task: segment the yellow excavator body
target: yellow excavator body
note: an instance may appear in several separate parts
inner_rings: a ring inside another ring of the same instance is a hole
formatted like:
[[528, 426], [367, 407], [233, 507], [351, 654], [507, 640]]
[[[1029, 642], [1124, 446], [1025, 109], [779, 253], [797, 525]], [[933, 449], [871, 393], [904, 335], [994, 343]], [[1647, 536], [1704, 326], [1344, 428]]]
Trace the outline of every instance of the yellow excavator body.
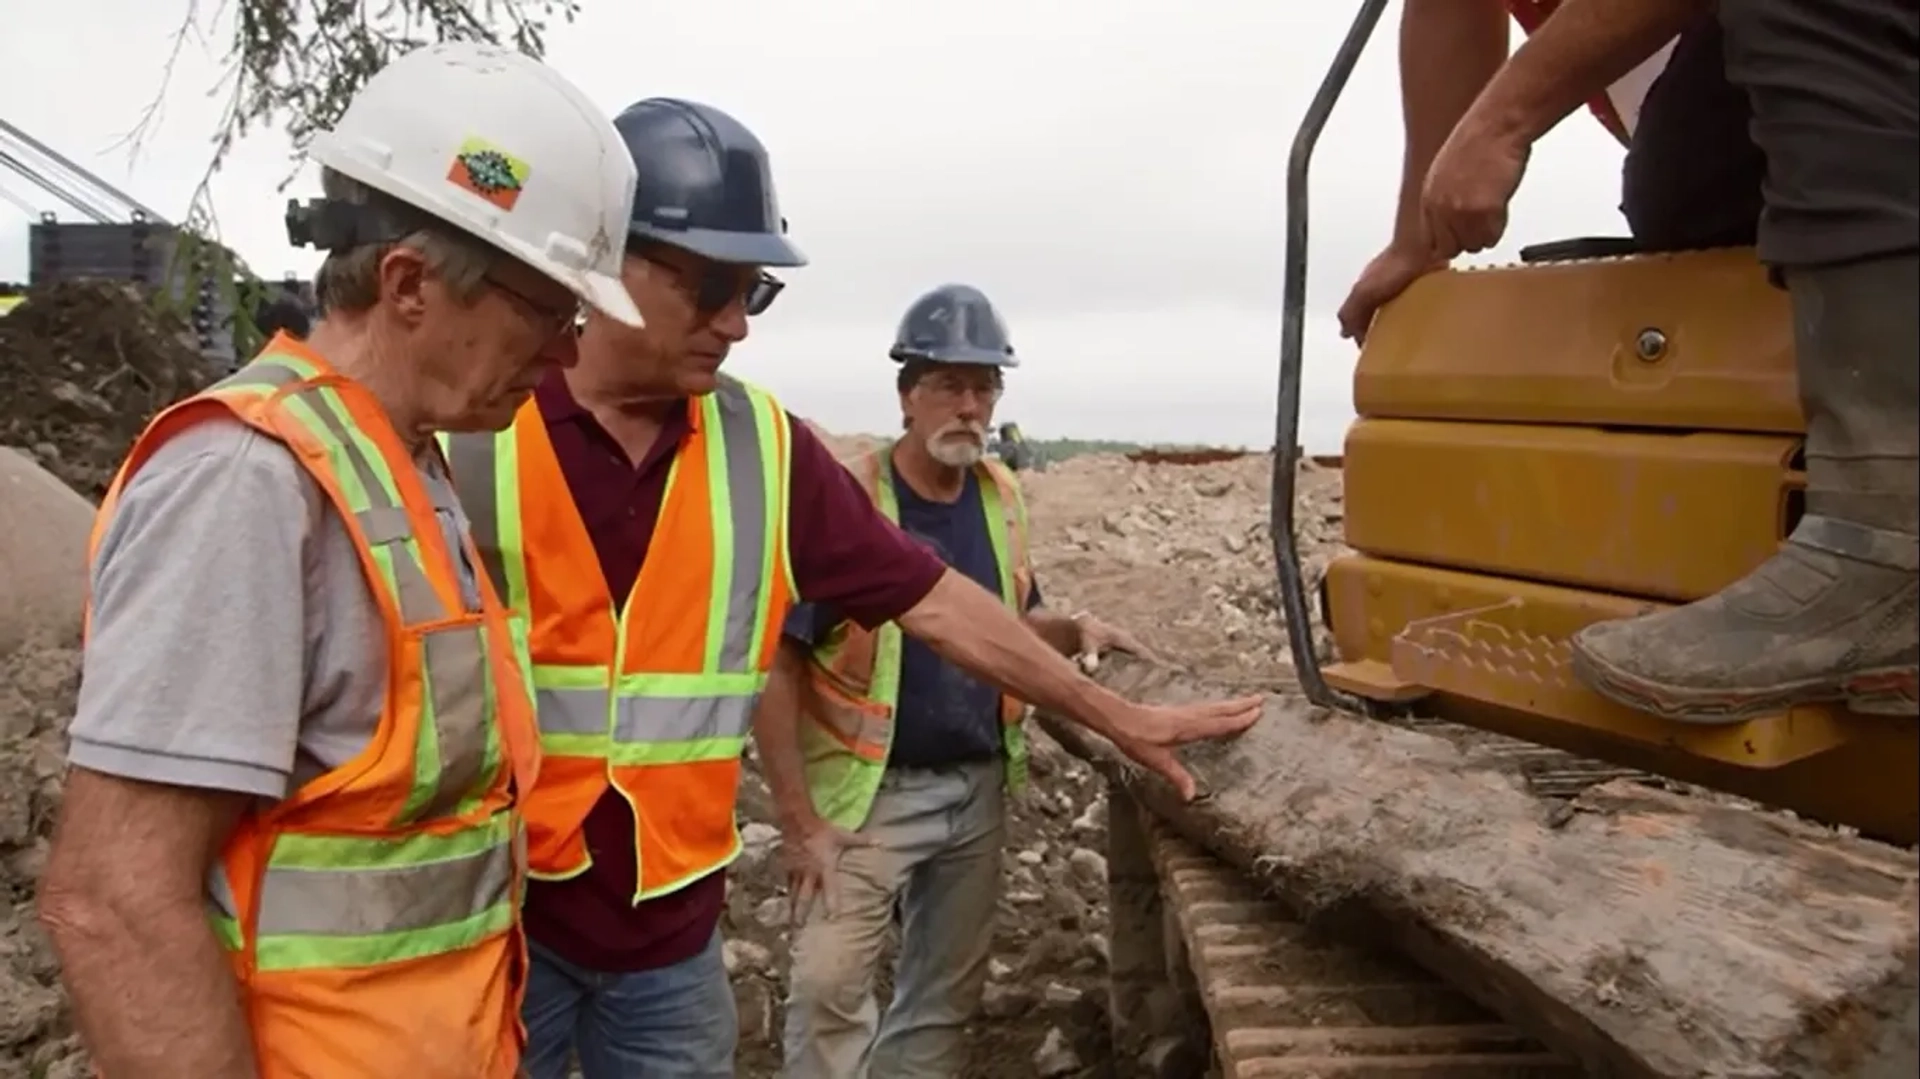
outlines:
[[1678, 724], [1620, 706], [1584, 688], [1572, 675], [1567, 639], [1584, 626], [1703, 599], [1745, 575], [1776, 551], [1803, 511], [1800, 415], [1788, 299], [1769, 283], [1751, 248], [1581, 260], [1431, 274], [1379, 313], [1353, 378], [1357, 414], [1345, 443], [1345, 539], [1355, 553], [1328, 566], [1320, 600], [1339, 658], [1322, 670], [1328, 684], [1349, 693], [1767, 803], [1903, 844], [1920, 841], [1920, 722], [1819, 706], [1732, 724]]

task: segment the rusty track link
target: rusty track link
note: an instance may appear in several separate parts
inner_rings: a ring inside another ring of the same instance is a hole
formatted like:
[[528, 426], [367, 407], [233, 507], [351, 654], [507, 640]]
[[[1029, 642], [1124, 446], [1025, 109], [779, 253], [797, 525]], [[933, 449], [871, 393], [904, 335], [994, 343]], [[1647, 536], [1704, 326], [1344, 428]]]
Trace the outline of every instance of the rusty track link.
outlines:
[[1244, 875], [1173, 832], [1148, 811], [1139, 810], [1170, 921], [1177, 927], [1211, 1025], [1214, 1056], [1220, 1079], [1407, 1079], [1558, 1079], [1580, 1075], [1577, 1068], [1409, 961], [1311, 933], [1276, 902], [1262, 896]]

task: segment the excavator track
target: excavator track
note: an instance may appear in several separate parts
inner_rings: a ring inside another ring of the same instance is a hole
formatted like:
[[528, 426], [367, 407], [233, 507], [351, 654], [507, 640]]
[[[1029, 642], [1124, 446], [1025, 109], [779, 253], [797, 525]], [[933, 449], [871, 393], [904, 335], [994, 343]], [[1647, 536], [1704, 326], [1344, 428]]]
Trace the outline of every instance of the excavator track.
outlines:
[[1534, 795], [1545, 799], [1571, 800], [1590, 787], [1618, 779], [1628, 779], [1650, 786], [1676, 790], [1691, 789], [1669, 779], [1556, 749], [1434, 718], [1414, 716], [1391, 719], [1387, 722], [1448, 740], [1475, 757], [1493, 762], [1503, 769], [1521, 775]]
[[1263, 896], [1243, 874], [1183, 838], [1144, 809], [1136, 809], [1169, 922], [1176, 929], [1211, 1029], [1213, 1075], [1223, 1079], [1403, 1079], [1540, 1079], [1578, 1076], [1578, 1068], [1442, 981], [1400, 957], [1313, 933], [1277, 902]]

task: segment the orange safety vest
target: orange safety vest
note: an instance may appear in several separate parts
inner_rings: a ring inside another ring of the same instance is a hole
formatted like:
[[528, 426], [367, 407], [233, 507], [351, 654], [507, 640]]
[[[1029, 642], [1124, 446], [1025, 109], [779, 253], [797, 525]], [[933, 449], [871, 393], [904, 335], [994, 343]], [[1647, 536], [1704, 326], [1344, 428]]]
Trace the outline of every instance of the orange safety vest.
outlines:
[[531, 707], [513, 662], [506, 612], [482, 580], [483, 614], [465, 614], [455, 567], [428, 494], [398, 435], [370, 393], [282, 334], [257, 359], [215, 386], [160, 413], [137, 440], [103, 501], [89, 542], [92, 559], [124, 485], [165, 441], [195, 424], [226, 413], [287, 446], [326, 493], [344, 520], [387, 628], [388, 700], [366, 749], [355, 759], [307, 782], [279, 802], [247, 814], [224, 845], [208, 882], [209, 921], [232, 962], [262, 1079], [509, 1079], [518, 1073], [524, 1035], [519, 1019], [527, 957], [517, 918], [525, 871], [524, 833], [514, 801], [537, 777], [538, 751]]
[[502, 586], [522, 645], [538, 716], [543, 756], [542, 776], [526, 806], [532, 876], [568, 880], [593, 865], [582, 831], [587, 814], [611, 787], [628, 802], [636, 819], [636, 902], [676, 890], [726, 867], [741, 850], [733, 811], [752, 708], [767, 679], [793, 595], [787, 552], [790, 435], [786, 413], [768, 393], [724, 376], [715, 392], [689, 401], [690, 431], [673, 457], [664, 499], [643, 566], [619, 615], [535, 401], [528, 401], [503, 433], [453, 435], [447, 441], [454, 477], [487, 569]]
[[[844, 619], [816, 646], [811, 655], [808, 690], [802, 694], [800, 735], [810, 797], [818, 814], [842, 828], [857, 829], [865, 823], [889, 758], [898, 698], [903, 637], [897, 623], [889, 622], [872, 631]], [[1024, 612], [1032, 592], [1028, 520], [1023, 495], [1013, 471], [989, 456], [976, 466], [990, 543], [998, 564], [1001, 600], [1014, 612]], [[1029, 706], [1003, 693], [999, 703], [1007, 792], [1018, 796], [1027, 780], [1027, 751], [1023, 724]], [[886, 519], [898, 524], [899, 510], [891, 469], [891, 442], [846, 463]]]
[[[1561, 0], [1508, 0], [1508, 7], [1515, 21], [1528, 36], [1538, 30], [1559, 7]], [[1623, 146], [1631, 143], [1630, 135], [1611, 98], [1603, 92], [1588, 101], [1588, 108], [1600, 122]]]

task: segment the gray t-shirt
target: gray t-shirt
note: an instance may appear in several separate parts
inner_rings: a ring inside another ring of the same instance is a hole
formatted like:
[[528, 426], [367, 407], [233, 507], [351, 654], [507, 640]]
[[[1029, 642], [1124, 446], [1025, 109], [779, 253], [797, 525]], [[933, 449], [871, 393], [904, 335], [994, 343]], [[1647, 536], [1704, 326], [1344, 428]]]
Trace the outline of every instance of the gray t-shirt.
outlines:
[[[284, 445], [227, 416], [200, 423], [163, 444], [124, 487], [92, 568], [92, 620], [70, 750], [71, 764], [137, 780], [253, 794], [276, 800], [355, 756], [369, 743], [385, 704], [388, 669], [383, 619], [347, 529], [329, 498]], [[449, 545], [455, 552], [468, 611], [479, 610], [477, 579], [460, 546], [468, 524], [437, 458], [427, 453], [417, 463]]]

